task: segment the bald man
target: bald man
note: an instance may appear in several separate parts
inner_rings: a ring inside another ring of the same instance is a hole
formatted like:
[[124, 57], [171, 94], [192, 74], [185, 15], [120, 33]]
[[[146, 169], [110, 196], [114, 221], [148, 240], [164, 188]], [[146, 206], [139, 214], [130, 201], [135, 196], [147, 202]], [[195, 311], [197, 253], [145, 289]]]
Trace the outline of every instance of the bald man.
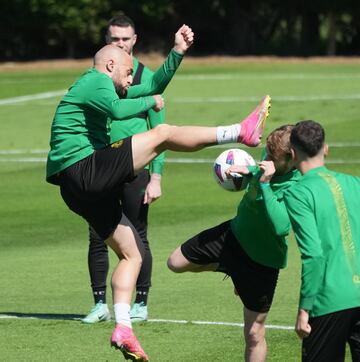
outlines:
[[[165, 156], [163, 152], [153, 160], [137, 176], [132, 182], [127, 182], [122, 189], [119, 201], [122, 205], [123, 211], [135, 228], [144, 246], [144, 253], [141, 267], [136, 284], [135, 296], [130, 311], [131, 322], [139, 322], [148, 320], [148, 299], [150, 292], [153, 260], [148, 233], [148, 226], [150, 205], [162, 196], [161, 184]], [[107, 278], [109, 270], [109, 255], [108, 248], [104, 240], [89, 226], [89, 248], [87, 261], [94, 303], [87, 315], [81, 319], [81, 323], [92, 324], [112, 319], [110, 313], [107, 302]], [[106, 44], [112, 44], [123, 50], [130, 55], [133, 61], [133, 81], [132, 85], [144, 83], [152, 76], [153, 72], [133, 56], [133, 49], [137, 39], [134, 22], [124, 14], [118, 14], [109, 20], [106, 33]], [[165, 108], [158, 112], [151, 108], [149, 111], [140, 113], [121, 122], [112, 122], [110, 135], [112, 142], [149, 130], [165, 122]]]
[[[135, 229], [122, 212], [121, 206], [118, 201], [122, 185], [131, 180], [154, 158], [167, 149], [175, 151], [195, 151], [207, 146], [222, 143], [241, 142], [250, 146], [257, 146], [260, 142], [264, 125], [270, 105], [270, 97], [266, 96], [252, 113], [243, 122], [223, 127], [203, 127], [189, 126], [179, 127], [162, 124], [146, 132], [140, 133], [109, 145], [111, 119], [119, 120], [154, 107], [161, 109], [164, 105], [161, 97], [152, 95], [162, 93], [180, 64], [183, 56], [193, 42], [193, 31], [184, 24], [175, 35], [174, 47], [162, 65], [148, 82], [128, 88], [132, 81], [132, 61], [122, 52], [112, 47], [106, 46], [100, 50], [95, 58], [95, 66], [83, 75], [69, 90], [60, 103], [55, 114], [51, 131], [50, 150], [47, 163], [47, 181], [60, 186], [61, 196], [71, 210], [84, 218], [115, 252], [119, 259], [111, 280], [116, 325], [111, 337], [111, 345], [121, 350], [126, 358], [138, 361], [148, 361], [148, 358], [133, 333], [129, 314], [131, 299], [142, 262], [143, 246]], [[129, 98], [142, 97], [135, 99], [119, 99], [116, 88]]]
[[132, 83], [131, 78], [127, 75], [132, 75], [133, 63], [132, 58], [123, 50], [113, 45], [107, 45], [102, 48], [95, 54], [94, 61], [94, 68], [112, 78], [116, 91], [123, 95], [124, 95], [131, 84]]

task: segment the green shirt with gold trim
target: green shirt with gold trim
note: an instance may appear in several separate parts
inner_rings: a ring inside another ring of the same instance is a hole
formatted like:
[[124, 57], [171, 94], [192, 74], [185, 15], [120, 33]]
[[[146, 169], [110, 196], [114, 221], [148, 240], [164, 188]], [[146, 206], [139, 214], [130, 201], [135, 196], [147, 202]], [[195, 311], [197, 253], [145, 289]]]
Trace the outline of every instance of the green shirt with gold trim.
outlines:
[[59, 172], [92, 154], [95, 150], [104, 148], [110, 144], [110, 124], [113, 119], [124, 119], [150, 109], [155, 105], [155, 99], [149, 95], [162, 93], [172, 78], [181, 62], [183, 56], [172, 50], [160, 68], [144, 83], [130, 87], [127, 93], [127, 99], [120, 99], [116, 92], [112, 79], [105, 74], [98, 71], [94, 68], [90, 69], [73, 84], [60, 102], [55, 113], [51, 129], [50, 149], [47, 161], [46, 176], [47, 182], [58, 184], [57, 177]]
[[324, 166], [312, 169], [304, 174], [298, 182], [285, 195], [285, 201], [297, 242], [301, 253], [302, 269], [300, 297], [299, 307], [308, 311], [311, 317], [315, 317], [342, 310], [360, 306], [360, 186], [360, 178], [353, 176], [331, 171]]

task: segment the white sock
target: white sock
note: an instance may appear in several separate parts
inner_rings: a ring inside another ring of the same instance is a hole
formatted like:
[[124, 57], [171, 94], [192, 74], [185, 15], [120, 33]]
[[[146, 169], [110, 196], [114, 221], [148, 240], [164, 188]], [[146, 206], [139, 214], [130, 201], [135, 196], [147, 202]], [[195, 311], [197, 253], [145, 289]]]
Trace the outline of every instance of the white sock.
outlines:
[[126, 326], [130, 328], [132, 328], [129, 311], [130, 313], [130, 305], [125, 303], [116, 303], [118, 304], [114, 304], [114, 311], [116, 324], [121, 324]]
[[238, 124], [234, 124], [229, 126], [221, 126], [217, 127], [216, 139], [218, 144], [229, 143], [233, 143], [238, 142], [238, 140], [240, 133], [241, 127], [239, 123]]

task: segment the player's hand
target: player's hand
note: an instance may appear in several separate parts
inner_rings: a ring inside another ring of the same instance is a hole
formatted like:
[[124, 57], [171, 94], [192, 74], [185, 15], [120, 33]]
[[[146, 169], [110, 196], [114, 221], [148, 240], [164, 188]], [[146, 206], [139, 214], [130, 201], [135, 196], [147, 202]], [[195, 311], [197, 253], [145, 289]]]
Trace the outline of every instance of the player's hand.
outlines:
[[262, 171], [262, 175], [259, 180], [261, 182], [270, 182], [270, 181], [276, 170], [274, 165], [273, 161], [266, 161], [264, 160], [259, 163], [260, 170]]
[[161, 175], [157, 174], [152, 174], [149, 182], [145, 190], [144, 199], [144, 204], [150, 204], [155, 201], [160, 197], [161, 197]]
[[155, 98], [156, 104], [152, 109], [157, 112], [161, 111], [164, 107], [165, 102], [164, 101], [163, 97], [160, 95], [153, 95], [154, 100]]
[[191, 28], [185, 24], [180, 27], [180, 28], [176, 33], [175, 35], [174, 48], [175, 51], [180, 54], [184, 54], [189, 48], [193, 43], [194, 39], [194, 34]]
[[311, 327], [309, 323], [308, 324], [309, 319], [309, 315], [307, 311], [302, 309], [299, 309], [296, 323], [295, 330], [298, 336], [302, 339], [308, 337], [311, 332]]
[[245, 166], [235, 165], [231, 165], [225, 172], [226, 175], [228, 179], [236, 177], [238, 175], [247, 175], [250, 173], [247, 167]]

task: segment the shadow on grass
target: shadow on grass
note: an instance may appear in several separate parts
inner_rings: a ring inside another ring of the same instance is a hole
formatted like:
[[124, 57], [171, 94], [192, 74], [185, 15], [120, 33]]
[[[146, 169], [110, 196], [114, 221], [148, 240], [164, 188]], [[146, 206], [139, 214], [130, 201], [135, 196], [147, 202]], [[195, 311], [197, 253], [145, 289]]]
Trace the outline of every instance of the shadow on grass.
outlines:
[[65, 314], [47, 313], [49, 314], [43, 313], [30, 313], [10, 312], [0, 312], [0, 319], [31, 319], [52, 320], [72, 320], [77, 321], [85, 317], [85, 315], [73, 314]]

